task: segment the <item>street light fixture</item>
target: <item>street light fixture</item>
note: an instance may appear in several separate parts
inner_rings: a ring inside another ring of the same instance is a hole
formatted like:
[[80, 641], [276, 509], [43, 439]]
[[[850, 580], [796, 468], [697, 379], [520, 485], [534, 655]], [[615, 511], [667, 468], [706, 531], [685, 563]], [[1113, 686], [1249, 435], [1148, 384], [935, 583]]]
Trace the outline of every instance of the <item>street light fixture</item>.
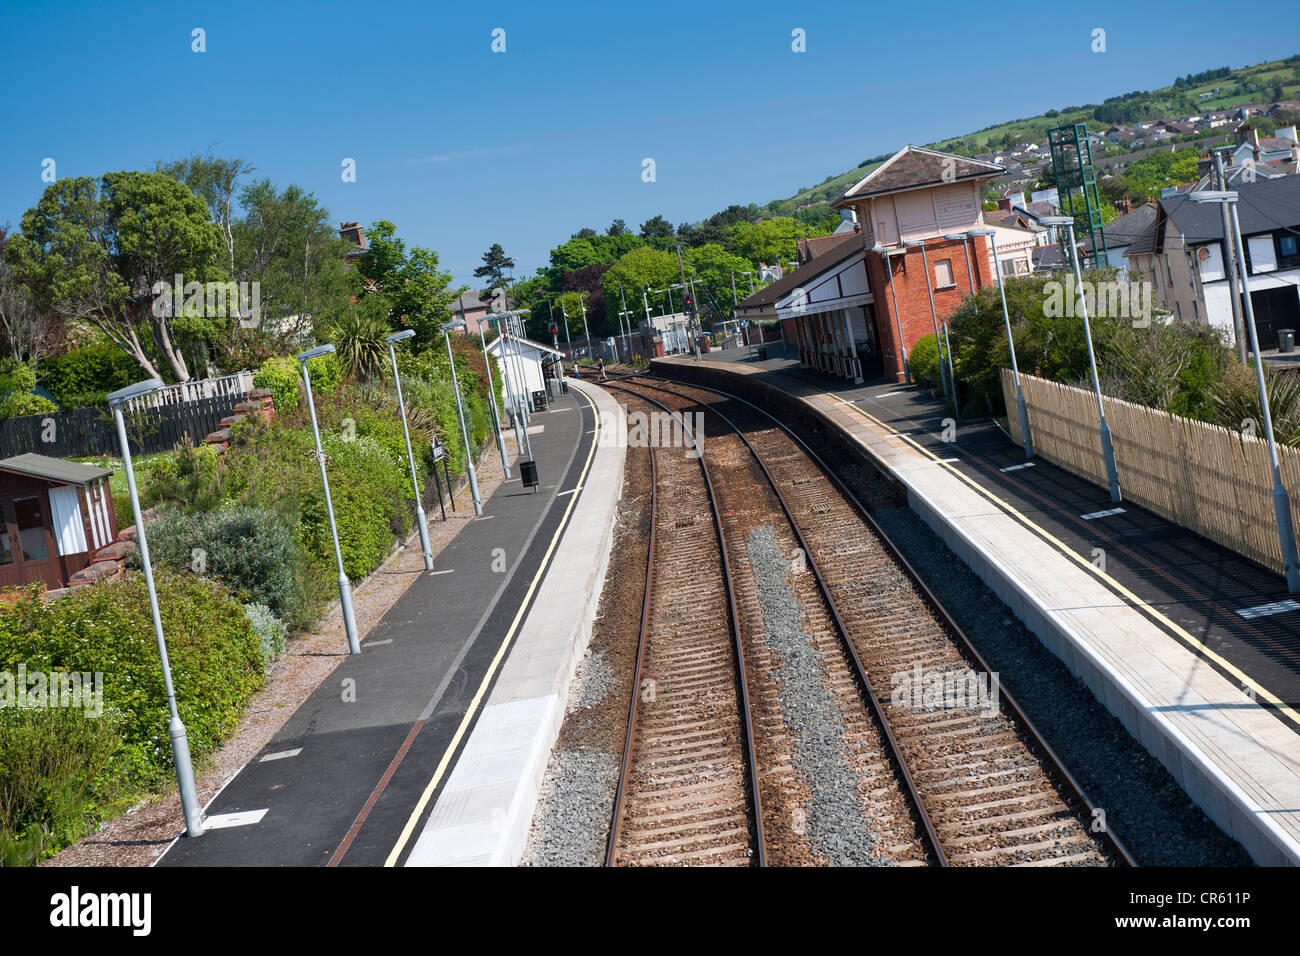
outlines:
[[335, 347], [329, 343], [300, 353], [296, 357], [303, 375], [316, 448], [316, 455], [321, 473], [332, 539], [336, 556], [340, 602], [350, 654], [360, 654], [360, 648], [351, 595], [350, 583], [345, 571], [340, 547], [325, 463], [325, 455], [322, 448], [307, 363], [311, 359], [335, 352]]
[[491, 363], [486, 349], [485, 336], [483, 322], [478, 323], [481, 346], [488, 378], [490, 404], [492, 412], [495, 433], [503, 468], [504, 478], [508, 480], [511, 476], [507, 455], [504, 445], [499, 416], [498, 406], [495, 400], [495, 388], [491, 368]]
[[428, 534], [426, 517], [422, 504], [415, 463], [411, 446], [408, 427], [400, 381], [400, 375], [395, 355], [395, 343], [412, 337], [416, 334], [414, 329], [407, 329], [390, 335], [384, 338], [389, 348], [394, 374], [399, 407], [407, 449], [417, 513], [416, 517], [426, 571], [433, 571], [433, 561]]
[[1067, 231], [1070, 255], [1075, 275], [1078, 294], [1078, 308], [1083, 319], [1092, 376], [1099, 414], [1100, 425], [1099, 430], [1107, 474], [1111, 500], [1116, 504], [1122, 500], [1116, 463], [1110, 431], [1105, 418], [1089, 318], [1083, 293], [1081, 272], [1075, 240], [1073, 216], [1050, 216], [1039, 219], [1042, 225], [1065, 227]]
[[1186, 196], [1187, 200], [1196, 204], [1215, 203], [1225, 204], [1230, 213], [1233, 248], [1240, 280], [1246, 323], [1255, 360], [1257, 382], [1273, 474], [1273, 499], [1287, 585], [1290, 592], [1300, 591], [1300, 565], [1288, 493], [1282, 481], [1265, 379], [1245, 261], [1245, 253], [1237, 208], [1238, 192], [1234, 190], [1207, 190], [1190, 192]]
[[455, 329], [465, 327], [466, 323], [463, 319], [458, 319], [442, 325], [440, 329], [443, 333], [446, 344], [453, 382], [453, 390], [456, 397], [458, 414], [466, 455], [466, 463], [472, 497], [476, 515], [482, 515], [482, 507], [468, 434], [465, 423], [461, 396], [459, 390], [454, 357], [450, 342], [450, 332]]
[[169, 713], [169, 734], [187, 833], [189, 837], [200, 837], [204, 831], [203, 815], [199, 806], [186, 730], [178, 712], [151, 564], [146, 532], [134, 477], [132, 459], [121, 405], [132, 399], [151, 394], [163, 388], [165, 383], [154, 377], [108, 394], [107, 400], [114, 415], [135, 523], [137, 543], [144, 573], [153, 626], [158, 649]]
[[883, 256], [884, 264], [891, 295], [899, 340], [899, 346], [902, 358], [906, 384], [912, 384], [908, 359], [901, 323], [901, 317], [898, 308], [896, 293], [892, 279], [892, 269], [890, 263], [890, 252], [888, 248], [877, 242], [870, 251]]
[[[903, 241], [904, 246], [911, 247], [919, 247], [922, 253], [923, 265], [932, 316], [932, 320], [936, 342], [936, 350], [942, 352], [942, 346], [933, 296], [932, 284], [929, 273], [924, 239]], [[945, 392], [949, 391], [950, 385], [942, 354], [939, 363], [942, 382]]]
[[966, 234], [972, 239], [982, 236], [990, 240], [996, 275], [1002, 306], [1016, 390], [1017, 411], [1026, 459], [1033, 457], [1033, 447], [1026, 403], [1024, 398], [1006, 300], [996, 243], [996, 231], [988, 227], [980, 227], [969, 230]]

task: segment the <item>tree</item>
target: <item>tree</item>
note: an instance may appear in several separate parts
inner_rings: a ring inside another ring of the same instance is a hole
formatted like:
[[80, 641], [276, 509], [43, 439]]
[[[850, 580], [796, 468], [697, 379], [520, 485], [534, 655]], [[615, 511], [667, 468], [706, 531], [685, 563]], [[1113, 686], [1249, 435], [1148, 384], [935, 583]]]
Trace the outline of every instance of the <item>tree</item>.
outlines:
[[3, 333], [5, 347], [12, 358], [19, 362], [36, 363], [48, 353], [56, 338], [56, 321], [36, 308], [32, 295], [17, 279], [13, 267], [4, 257], [10, 226], [0, 227], [0, 329]]
[[[649, 301], [653, 305], [657, 300], [653, 292], [680, 281], [676, 254], [644, 246], [632, 250], [613, 263], [601, 278], [605, 302], [620, 303], [620, 285], [632, 312], [642, 308], [642, 291], [650, 291]], [[675, 304], [680, 301], [675, 295]]]
[[573, 238], [585, 239], [594, 237], [598, 235], [596, 231], [589, 227], [583, 227], [574, 234]]
[[619, 236], [627, 234], [629, 231], [624, 219], [618, 218], [612, 221], [611, 225], [607, 228], [606, 233], [609, 236]]
[[729, 244], [731, 251], [752, 263], [785, 264], [795, 259], [797, 238], [802, 238], [804, 230], [793, 218], [781, 217], [757, 223], [741, 223], [732, 227]]
[[171, 282], [178, 273], [188, 282], [211, 279], [222, 240], [201, 199], [179, 182], [164, 174], [133, 171], [105, 174], [99, 181], [89, 177], [64, 178], [48, 186], [38, 204], [23, 215], [21, 235], [7, 242], [6, 254], [18, 277], [34, 294], [37, 308], [90, 322], [137, 362], [148, 377], [159, 377], [159, 361], [166, 361], [180, 382], [191, 378], [186, 362], [172, 340], [172, 316], [166, 302], [153, 292], [159, 282]]
[[508, 286], [509, 282], [506, 276], [506, 271], [514, 269], [516, 264], [514, 260], [506, 255], [502, 246], [498, 243], [494, 243], [491, 247], [482, 257], [484, 264], [474, 270], [473, 275], [477, 278], [486, 278], [485, 288], [492, 289]]
[[220, 228], [226, 245], [226, 265], [232, 278], [235, 271], [235, 239], [233, 229], [233, 200], [236, 182], [240, 176], [253, 172], [254, 167], [241, 158], [223, 159], [213, 157], [209, 154], [194, 153], [190, 157], [165, 163], [161, 161], [155, 164], [155, 171], [170, 176], [187, 186], [205, 202], [211, 219]]
[[245, 215], [233, 224], [232, 232], [237, 246], [233, 279], [259, 283], [262, 323], [257, 335], [283, 340], [276, 345], [286, 345], [307, 330], [308, 322], [317, 327], [327, 326], [349, 308], [351, 298], [361, 292], [358, 274], [346, 269], [346, 254], [352, 247], [332, 226], [329, 213], [311, 194], [292, 184], [279, 191], [267, 178], [246, 185], [238, 198]]
[[641, 224], [640, 231], [641, 236], [648, 239], [659, 238], [671, 238], [675, 233], [673, 225], [661, 215], [657, 215]]
[[732, 275], [737, 277], [736, 296], [740, 299], [747, 297], [749, 288], [747, 277], [741, 273], [753, 270], [749, 261], [729, 252], [719, 244], [709, 244], [686, 251], [687, 276], [694, 281], [695, 290], [700, 300], [697, 305], [700, 310], [718, 319], [731, 317], [734, 305], [732, 286]]
[[[417, 331], [416, 346], [426, 346], [437, 341], [439, 326], [449, 320], [452, 305], [460, 293], [449, 289], [451, 274], [439, 268], [439, 258], [436, 252], [416, 246], [408, 252], [405, 242], [396, 236], [396, 226], [391, 222], [381, 219], [371, 226], [369, 232], [369, 251], [358, 260], [358, 270], [367, 282], [364, 296], [380, 292], [390, 303], [389, 316], [391, 324], [412, 327]], [[506, 259], [500, 245], [494, 245], [485, 258], [495, 251], [512, 268], [513, 261]]]

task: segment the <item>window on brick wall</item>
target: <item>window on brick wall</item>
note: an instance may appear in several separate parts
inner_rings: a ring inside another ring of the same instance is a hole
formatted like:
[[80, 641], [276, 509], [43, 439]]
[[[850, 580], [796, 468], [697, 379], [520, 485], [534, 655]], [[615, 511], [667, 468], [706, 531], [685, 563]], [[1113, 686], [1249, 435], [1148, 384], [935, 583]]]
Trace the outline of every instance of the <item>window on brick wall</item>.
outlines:
[[955, 286], [951, 259], [938, 259], [934, 265], [934, 284], [937, 289], [949, 288]]

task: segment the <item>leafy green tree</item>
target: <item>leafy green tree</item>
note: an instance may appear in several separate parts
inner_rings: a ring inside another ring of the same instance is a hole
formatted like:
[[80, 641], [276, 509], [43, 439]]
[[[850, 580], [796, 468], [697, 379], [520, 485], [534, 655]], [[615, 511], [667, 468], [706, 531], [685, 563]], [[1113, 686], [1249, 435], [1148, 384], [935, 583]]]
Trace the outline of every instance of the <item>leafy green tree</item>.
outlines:
[[620, 286], [631, 310], [640, 311], [642, 304], [642, 291], [649, 290], [652, 307], [656, 300], [653, 294], [654, 290], [666, 288], [670, 284], [680, 281], [677, 259], [674, 253], [643, 246], [632, 250], [616, 261], [602, 276], [605, 301], [611, 303], [620, 302]]
[[609, 236], [618, 236], [627, 234], [629, 231], [624, 219], [618, 218], [612, 221], [611, 225], [607, 228], [606, 233]]
[[186, 158], [169, 162], [157, 162], [154, 171], [173, 177], [188, 187], [203, 200], [209, 211], [210, 220], [221, 230], [226, 249], [226, 267], [232, 277], [235, 272], [235, 247], [233, 203], [237, 181], [241, 176], [254, 171], [254, 167], [241, 158], [224, 159], [197, 152]]
[[695, 289], [700, 300], [698, 305], [701, 310], [719, 320], [731, 316], [734, 307], [732, 277], [736, 276], [736, 297], [743, 300], [748, 294], [748, 279], [742, 273], [753, 270], [749, 261], [729, 252], [720, 245], [710, 244], [686, 250], [687, 277], [694, 280]]
[[212, 279], [221, 238], [201, 199], [172, 177], [157, 173], [126, 171], [105, 174], [99, 181], [89, 177], [64, 178], [48, 186], [40, 201], [23, 215], [21, 235], [9, 240], [5, 253], [20, 280], [32, 291], [38, 308], [89, 322], [135, 360], [148, 377], [159, 377], [160, 361], [165, 361], [179, 382], [191, 377], [182, 353], [173, 345], [170, 310], [151, 291], [158, 282], [172, 282], [177, 273], [197, 282]]
[[396, 236], [396, 225], [385, 219], [373, 224], [368, 231], [369, 251], [358, 259], [357, 269], [367, 282], [366, 294], [381, 293], [390, 304], [389, 320], [393, 326], [403, 325], [416, 329], [416, 346], [426, 346], [437, 341], [439, 326], [449, 320], [452, 305], [459, 295], [449, 288], [452, 276], [439, 268], [439, 258], [437, 252], [414, 246], [408, 251], [405, 241]]
[[326, 326], [349, 309], [352, 297], [362, 292], [358, 274], [347, 268], [346, 255], [353, 247], [336, 232], [329, 213], [311, 194], [292, 184], [278, 191], [268, 178], [252, 182], [242, 190], [239, 201], [244, 215], [233, 224], [236, 253], [232, 279], [260, 283], [261, 327], [254, 332], [271, 341], [276, 352], [293, 346], [306, 330], [308, 320], [317, 327]]
[[644, 238], [650, 239], [657, 238], [669, 238], [675, 235], [675, 231], [671, 222], [661, 215], [657, 215], [641, 224], [640, 235]]
[[796, 258], [796, 240], [803, 237], [804, 230], [794, 218], [780, 217], [757, 223], [741, 223], [732, 227], [729, 245], [732, 252], [752, 263], [780, 264], [785, 265]]

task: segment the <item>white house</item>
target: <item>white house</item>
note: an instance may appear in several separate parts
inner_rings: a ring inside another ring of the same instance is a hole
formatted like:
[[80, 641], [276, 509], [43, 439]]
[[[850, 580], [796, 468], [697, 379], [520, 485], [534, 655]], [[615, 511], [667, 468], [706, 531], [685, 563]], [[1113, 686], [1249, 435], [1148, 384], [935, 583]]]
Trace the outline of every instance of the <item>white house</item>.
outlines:
[[543, 364], [560, 359], [562, 355], [560, 351], [529, 339], [512, 336], [505, 342], [504, 357], [502, 353], [502, 339], [499, 335], [495, 340], [487, 345], [487, 352], [496, 359], [506, 382], [507, 390], [519, 394], [521, 386], [523, 394], [527, 399], [535, 391], [544, 390]]

